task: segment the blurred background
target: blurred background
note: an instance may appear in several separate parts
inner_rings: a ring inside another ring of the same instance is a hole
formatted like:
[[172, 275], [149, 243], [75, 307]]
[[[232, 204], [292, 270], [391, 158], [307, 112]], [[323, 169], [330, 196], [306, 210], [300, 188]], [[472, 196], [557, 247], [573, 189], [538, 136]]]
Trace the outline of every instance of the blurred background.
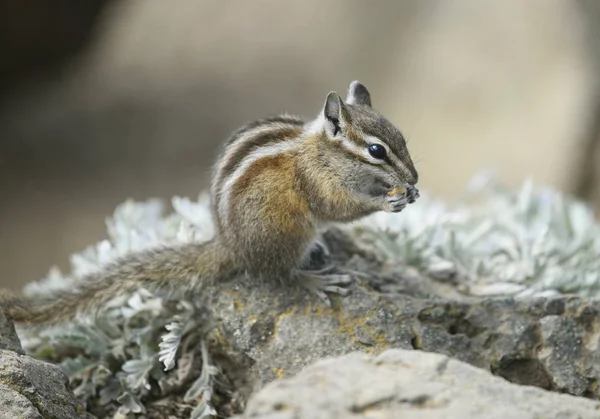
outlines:
[[596, 210], [600, 210], [600, 171], [595, 167], [600, 158], [600, 102], [598, 77], [600, 62], [600, 3], [593, 0], [443, 0], [381, 1], [351, 0], [253, 1], [191, 0], [53, 0], [52, 5], [34, 0], [0, 0], [0, 286], [16, 288], [46, 275], [51, 265], [67, 268], [68, 256], [105, 237], [105, 219], [123, 200], [182, 195], [195, 198], [208, 184], [208, 173], [219, 146], [233, 129], [250, 119], [284, 111], [312, 117], [318, 113], [329, 90], [344, 93], [350, 81], [358, 79], [370, 88], [375, 106], [403, 130], [420, 174], [419, 187], [449, 201], [464, 190], [468, 181], [479, 171], [495, 168], [506, 185], [517, 187], [527, 177], [587, 200]]

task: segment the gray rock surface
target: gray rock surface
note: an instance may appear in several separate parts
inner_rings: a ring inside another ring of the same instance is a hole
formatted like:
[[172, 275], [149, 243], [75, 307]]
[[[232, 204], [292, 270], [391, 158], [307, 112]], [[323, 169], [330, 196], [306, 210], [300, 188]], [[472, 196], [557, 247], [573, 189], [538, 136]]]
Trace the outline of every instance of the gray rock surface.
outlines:
[[395, 349], [386, 351], [377, 356], [360, 353], [353, 353], [338, 357], [321, 360], [303, 370], [295, 377], [271, 383], [250, 399], [245, 414], [238, 418], [285, 419], [338, 419], [349, 418], [394, 419], [482, 419], [597, 419], [600, 415], [600, 403], [567, 395], [548, 392], [535, 387], [512, 384], [483, 370], [442, 355], [417, 351]]
[[254, 390], [277, 378], [289, 377], [321, 358], [346, 354], [355, 351], [377, 354], [390, 348], [413, 349], [441, 353], [499, 375], [512, 382], [594, 399], [600, 399], [600, 307], [598, 301], [569, 296], [518, 300], [511, 298], [467, 298], [456, 293], [452, 288], [406, 270], [387, 268], [363, 252], [338, 246], [330, 241], [329, 245], [337, 256], [339, 265], [370, 274], [359, 276], [350, 296], [344, 299], [334, 298], [333, 308], [327, 308], [317, 299], [302, 291], [284, 290], [271, 285], [259, 286], [240, 280], [223, 287], [214, 306], [219, 318], [217, 337], [213, 351], [237, 361], [235, 370], [245, 372], [245, 379]]
[[39, 361], [24, 355], [12, 323], [1, 315], [0, 320], [0, 419], [14, 419], [18, 418], [29, 419], [51, 419], [92, 418], [77, 399], [69, 387], [67, 378], [58, 367], [45, 362]]
[[13, 323], [6, 318], [4, 313], [0, 309], [0, 350], [7, 350], [15, 352], [20, 354], [24, 354], [22, 347], [14, 326]]

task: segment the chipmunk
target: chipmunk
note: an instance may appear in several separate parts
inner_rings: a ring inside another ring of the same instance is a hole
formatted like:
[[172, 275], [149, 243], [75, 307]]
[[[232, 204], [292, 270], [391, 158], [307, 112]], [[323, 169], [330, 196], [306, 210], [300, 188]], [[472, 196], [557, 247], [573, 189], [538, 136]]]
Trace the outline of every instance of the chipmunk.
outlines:
[[0, 305], [16, 323], [44, 324], [71, 318], [86, 310], [97, 309], [118, 295], [144, 288], [154, 292], [179, 293], [200, 292], [205, 285], [222, 281], [244, 272], [250, 277], [294, 281], [330, 305], [328, 293], [347, 295], [352, 280], [348, 275], [332, 273], [332, 267], [310, 271], [305, 267], [312, 251], [318, 245], [318, 231], [324, 224], [349, 222], [378, 211], [399, 212], [418, 197], [417, 182], [418, 176], [400, 131], [372, 107], [370, 92], [356, 80], [350, 84], [345, 103], [335, 91], [329, 93], [318, 116], [309, 123], [295, 116], [281, 115], [248, 123], [231, 135], [213, 169], [211, 187], [211, 204], [216, 230], [215, 237], [207, 242], [159, 248], [128, 255], [103, 268], [100, 272], [83, 277], [75, 288], [41, 299], [0, 293]]

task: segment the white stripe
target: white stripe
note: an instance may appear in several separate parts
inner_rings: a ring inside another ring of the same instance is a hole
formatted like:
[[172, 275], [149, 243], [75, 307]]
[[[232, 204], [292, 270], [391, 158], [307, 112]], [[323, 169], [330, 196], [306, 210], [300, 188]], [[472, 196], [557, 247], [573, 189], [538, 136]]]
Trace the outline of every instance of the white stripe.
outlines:
[[[222, 194], [224, 186], [221, 178], [222, 172], [227, 165], [229, 164], [232, 157], [239, 149], [243, 147], [246, 142], [256, 137], [270, 132], [274, 130], [286, 128], [294, 126], [279, 122], [272, 123], [267, 123], [251, 129], [245, 132], [233, 142], [230, 146], [226, 148], [225, 153], [220, 160], [216, 169], [216, 172], [213, 179], [215, 183], [211, 186], [215, 197], [220, 206], [221, 199], [218, 198]], [[221, 187], [217, 187], [219, 182], [221, 183]]]
[[322, 133], [324, 129], [325, 122], [325, 118], [323, 114], [323, 111], [321, 111], [318, 116], [314, 120], [307, 124], [306, 129], [306, 131], [307, 135], [312, 136], [318, 135]]
[[303, 137], [297, 137], [292, 140], [288, 140], [280, 143], [260, 148], [251, 153], [243, 159], [241, 163], [232, 175], [230, 175], [224, 183], [221, 189], [223, 193], [219, 201], [218, 206], [219, 213], [222, 221], [228, 221], [229, 211], [231, 196], [231, 190], [233, 186], [245, 173], [251, 165], [262, 158], [271, 157], [291, 151], [298, 147], [301, 144]]
[[287, 127], [287, 125], [279, 123], [267, 123], [267, 124], [252, 128], [251, 130], [245, 132], [239, 137], [227, 148], [219, 166], [218, 167], [217, 176], [221, 176], [220, 175], [224, 167], [229, 164], [232, 155], [234, 155], [239, 149], [243, 147], [246, 142], [247, 141], [256, 137], [263, 134], [271, 132], [275, 129], [279, 129]]
[[390, 148], [383, 142], [377, 138], [372, 136], [364, 135], [363, 133], [363, 137], [368, 144], [363, 145], [359, 145], [354, 142], [347, 139], [348, 138], [343, 138], [341, 142], [342, 146], [354, 153], [361, 156], [373, 164], [382, 165], [386, 162], [382, 159], [378, 159], [372, 156], [371, 155], [368, 150], [368, 145], [373, 144], [378, 144], [385, 148], [388, 155], [392, 155], [391, 154]]
[[[393, 166], [400, 168], [404, 171], [409, 172], [406, 166], [396, 155], [390, 148], [388, 145], [378, 138], [373, 136], [368, 135], [364, 135], [365, 140], [370, 144], [374, 144], [374, 143], [378, 144], [382, 146], [386, 149], [386, 153], [389, 158], [393, 164]], [[384, 163], [383, 160], [374, 159], [380, 164]], [[368, 153], [368, 147], [364, 149], [370, 157], [370, 153]]]

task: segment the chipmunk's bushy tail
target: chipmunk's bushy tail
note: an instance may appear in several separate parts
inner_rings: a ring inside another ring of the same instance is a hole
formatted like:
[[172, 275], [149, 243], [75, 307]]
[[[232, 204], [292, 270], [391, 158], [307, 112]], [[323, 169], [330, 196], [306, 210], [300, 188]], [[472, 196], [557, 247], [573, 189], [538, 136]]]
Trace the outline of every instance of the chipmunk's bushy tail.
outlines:
[[27, 297], [0, 290], [0, 308], [17, 323], [36, 324], [47, 324], [75, 317], [79, 313], [98, 308], [118, 296], [142, 288], [154, 291], [169, 293], [182, 293], [199, 291], [205, 286], [235, 274], [235, 266], [214, 241], [200, 244], [188, 244], [172, 248], [161, 248], [129, 255], [105, 267], [101, 272], [84, 277], [72, 288], [51, 297]]

